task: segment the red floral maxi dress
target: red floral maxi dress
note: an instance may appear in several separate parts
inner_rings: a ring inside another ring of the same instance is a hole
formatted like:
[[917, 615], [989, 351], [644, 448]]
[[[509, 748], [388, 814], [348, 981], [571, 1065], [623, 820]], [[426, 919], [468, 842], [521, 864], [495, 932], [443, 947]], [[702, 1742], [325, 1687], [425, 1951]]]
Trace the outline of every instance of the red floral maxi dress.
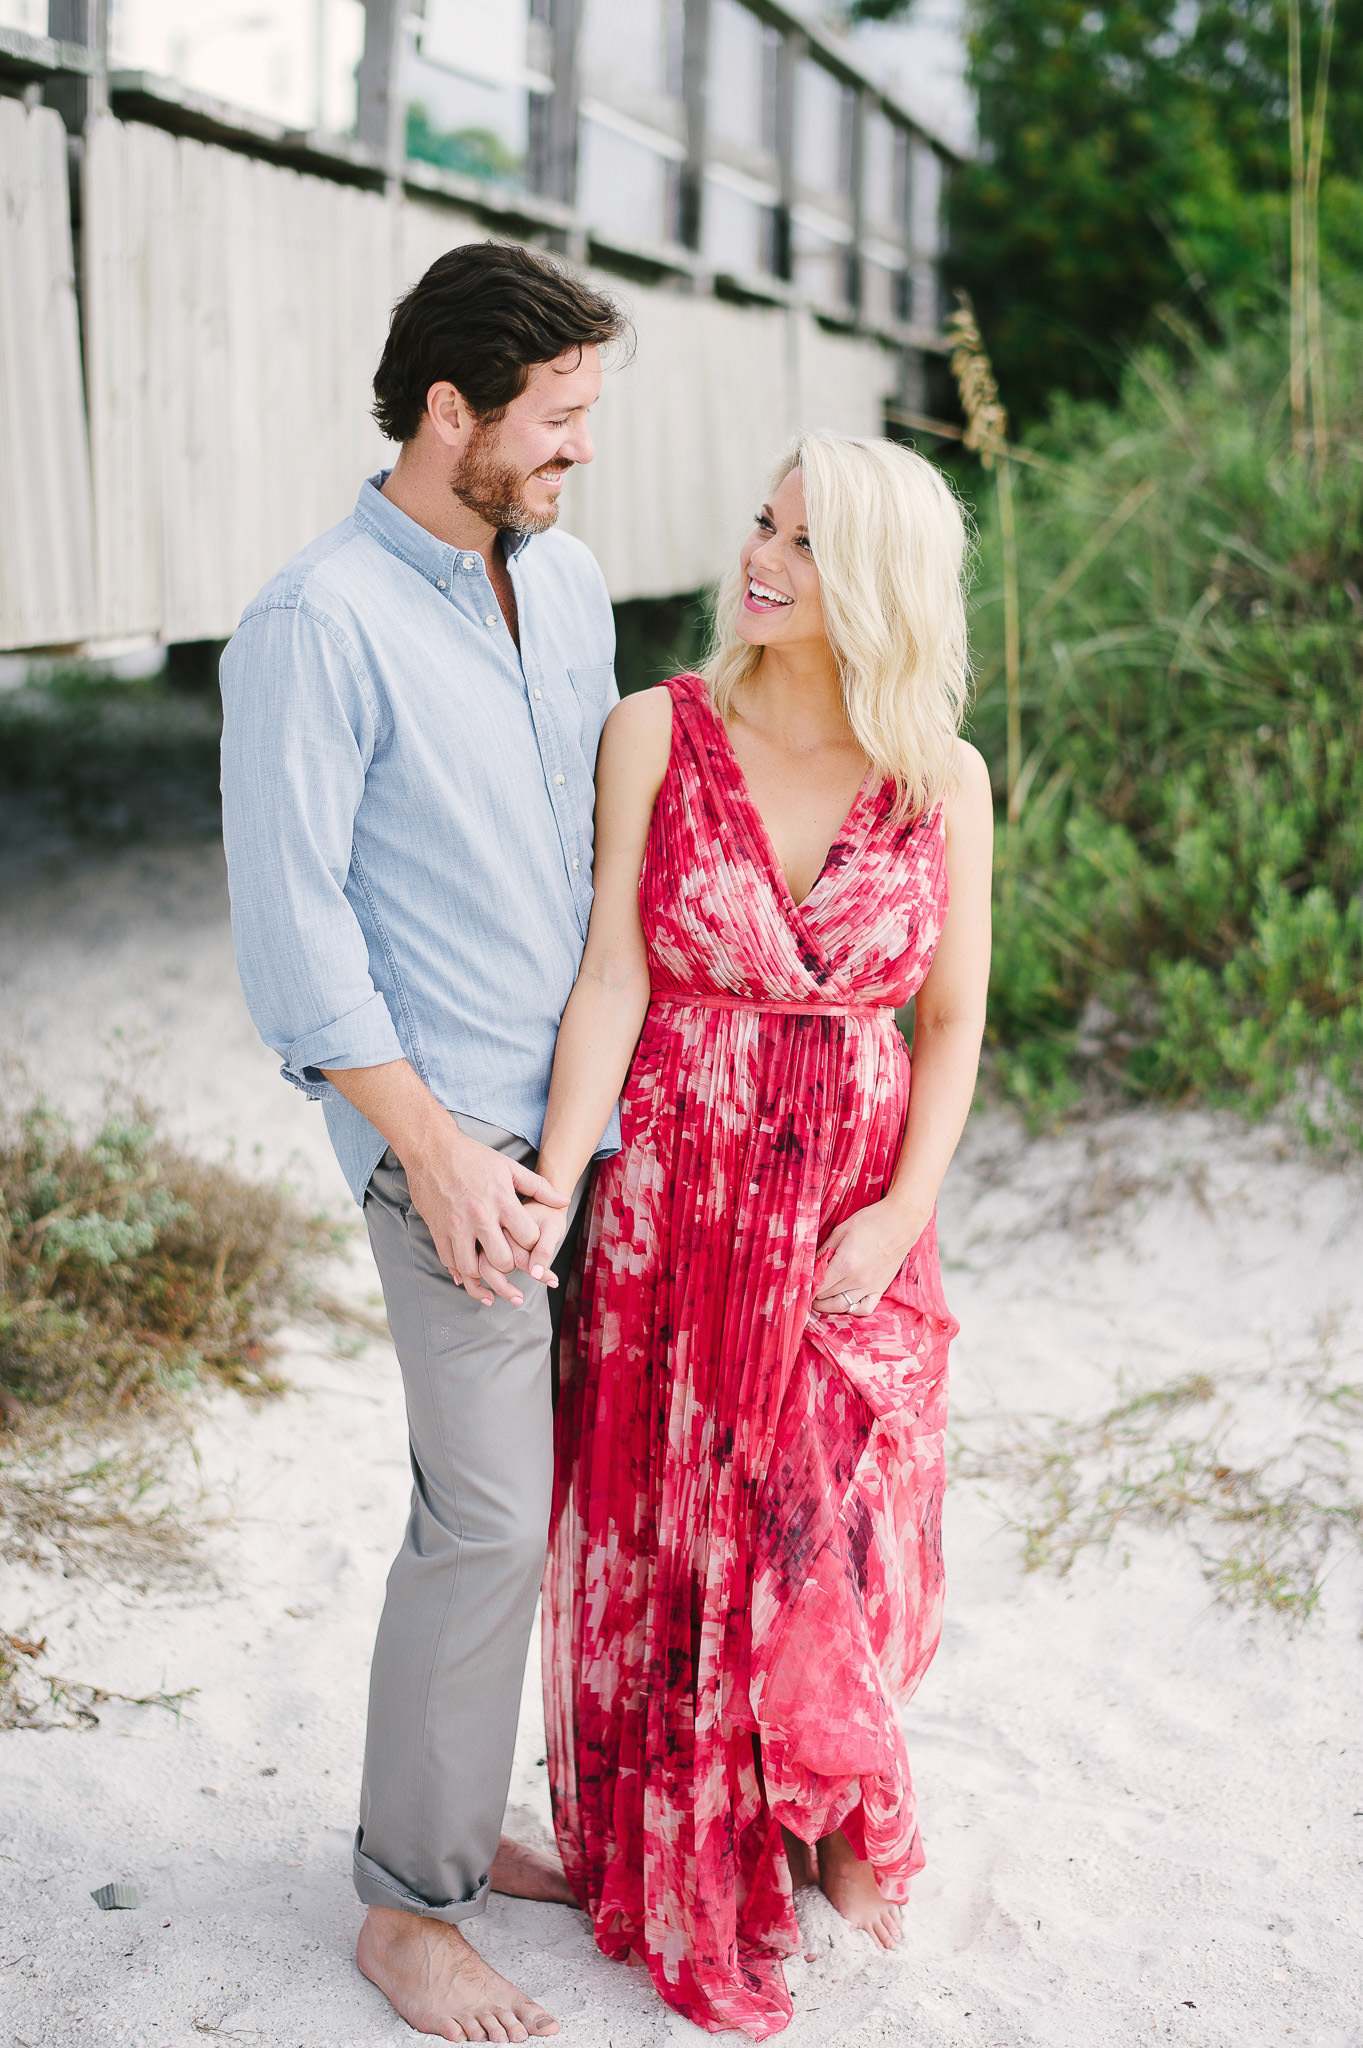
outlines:
[[893, 1014], [922, 984], [941, 932], [947, 896], [941, 807], [907, 825], [892, 820], [893, 785], [864, 785], [809, 895], [797, 907], [703, 681], [674, 678], [672, 757], [653, 812], [639, 888], [653, 996], [623, 1098], [623, 1146], [597, 1179], [576, 1300], [567, 1304], [555, 1506], [544, 1601], [548, 1746], [557, 1835], [566, 1871], [606, 1956], [643, 1958], [666, 2003], [703, 2027], [772, 2035], [792, 2016], [780, 1960], [799, 1946], [780, 1825], [811, 1842], [841, 1827], [889, 1897], [902, 1902], [923, 1859], [898, 1711], [930, 1663], [939, 1634], [943, 1579], [940, 1543], [947, 1350], [956, 1329], [943, 1297], [932, 1223], [869, 1318], [813, 1312], [819, 1248], [832, 1226], [888, 1190], [906, 1125], [910, 1063]]

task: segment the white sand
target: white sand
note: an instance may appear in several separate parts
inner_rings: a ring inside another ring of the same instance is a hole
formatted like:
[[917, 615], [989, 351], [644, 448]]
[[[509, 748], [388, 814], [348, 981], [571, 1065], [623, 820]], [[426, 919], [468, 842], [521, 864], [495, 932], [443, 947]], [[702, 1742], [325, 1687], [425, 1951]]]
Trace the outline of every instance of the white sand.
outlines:
[[[1105, 1555], [1087, 1551], [1067, 1579], [1023, 1574], [1001, 1504], [960, 1483], [947, 1516], [949, 1603], [944, 1645], [907, 1721], [929, 1851], [898, 1957], [880, 1958], [812, 1893], [802, 1907], [811, 1961], [795, 1966], [792, 2048], [839, 2043], [1118, 2048], [1149, 2039], [1223, 2048], [1363, 2045], [1360, 1571], [1343, 1563], [1305, 1630], [1215, 1606], [1193, 1547], [1179, 1530], [1135, 1531]], [[230, 2040], [270, 2048], [337, 2048], [414, 2039], [350, 1961], [359, 1914], [348, 1879], [370, 1639], [408, 1487], [398, 1375], [384, 1344], [347, 1360], [316, 1331], [293, 1332], [283, 1366], [296, 1391], [259, 1409], [217, 1399], [197, 1427], [206, 1551], [218, 1583], [188, 1594], [0, 1571], [0, 1626], [50, 1639], [43, 1670], [127, 1692], [197, 1687], [180, 1720], [162, 1709], [103, 1706], [98, 1730], [0, 1735], [0, 2044], [24, 2048]], [[1131, 1116], [1064, 1139], [1026, 1143], [1003, 1119], [977, 1119], [942, 1206], [949, 1295], [964, 1327], [954, 1357], [956, 1411], [969, 1424], [995, 1407], [1090, 1416], [1112, 1405], [1118, 1378], [1147, 1387], [1191, 1370], [1230, 1374], [1244, 1455], [1269, 1451], [1290, 1424], [1288, 1393], [1325, 1330], [1342, 1371], [1363, 1343], [1356, 1178], [1276, 1157], [1268, 1140], [1204, 1118]], [[195, 1144], [281, 1164], [340, 1211], [346, 1201], [320, 1126], [254, 1039], [234, 983], [218, 854], [198, 849], [122, 856], [0, 909], [0, 973], [7, 1033], [54, 1096], [85, 1113], [104, 1075], [141, 1047], [141, 1084]], [[496, 1899], [475, 1934], [487, 1954], [560, 2013], [570, 2048], [625, 2048], [702, 2038], [672, 2018], [638, 1976], [599, 1958], [575, 1912]], [[548, 1817], [534, 1674], [530, 1675], [512, 1798], [527, 1832]], [[139, 1911], [99, 1913], [88, 1893], [113, 1877], [139, 1885]], [[375, 1284], [359, 1243], [344, 1285], [362, 1299]]]

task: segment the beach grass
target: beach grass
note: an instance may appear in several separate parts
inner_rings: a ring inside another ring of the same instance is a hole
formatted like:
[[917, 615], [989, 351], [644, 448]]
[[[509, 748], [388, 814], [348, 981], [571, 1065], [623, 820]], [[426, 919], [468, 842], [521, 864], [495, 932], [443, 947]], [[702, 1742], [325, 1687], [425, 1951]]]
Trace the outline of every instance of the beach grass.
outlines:
[[[1307, 1620], [1320, 1601], [1327, 1577], [1346, 1553], [1363, 1556], [1363, 1383], [1340, 1374], [1326, 1346], [1284, 1366], [1218, 1373], [1192, 1372], [1153, 1387], [1129, 1392], [1096, 1417], [1001, 1414], [957, 1427], [952, 1474], [982, 1484], [1019, 1542], [1023, 1569], [1065, 1576], [1088, 1550], [1119, 1558], [1129, 1532], [1144, 1528], [1180, 1529], [1192, 1545], [1218, 1602], [1271, 1611], [1295, 1626]], [[1245, 1413], [1267, 1393], [1283, 1423], [1269, 1450], [1257, 1454], [1246, 1447]]]
[[254, 1183], [227, 1166], [197, 1160], [167, 1141], [148, 1110], [135, 1103], [115, 1112], [85, 1141], [50, 1105], [38, 1100], [13, 1111], [0, 1131], [0, 1382], [6, 1422], [17, 1431], [46, 1415], [89, 1424], [169, 1405], [198, 1386], [217, 1383], [257, 1397], [279, 1390], [269, 1362], [271, 1336], [285, 1319], [308, 1304], [310, 1261], [338, 1244], [336, 1226], [303, 1210], [286, 1186]]
[[[167, 1140], [152, 1114], [136, 1103], [115, 1110], [86, 1138], [42, 1100], [13, 1108], [0, 1125], [0, 1557], [16, 1566], [125, 1584], [137, 1589], [188, 1581], [198, 1573], [198, 1525], [185, 1511], [171, 1469], [193, 1452], [192, 1397], [217, 1387], [260, 1401], [285, 1389], [272, 1364], [273, 1339], [286, 1320], [304, 1314], [339, 1321], [344, 1308], [318, 1292], [314, 1269], [341, 1244], [342, 1228], [305, 1210], [286, 1186], [252, 1182], [229, 1167], [196, 1159]], [[40, 1651], [17, 1635], [0, 1637], [0, 1728], [94, 1725], [98, 1689], [37, 1671]], [[173, 1704], [154, 1692], [137, 1704]]]
[[1092, 1096], [1220, 1103], [1257, 1116], [1289, 1105], [1310, 1139], [1354, 1149], [1363, 1135], [1363, 393], [1359, 321], [1326, 312], [1323, 373], [1330, 390], [1328, 428], [1304, 447], [1289, 404], [1287, 324], [1228, 325], [1215, 345], [1170, 317], [1162, 339], [1133, 356], [1116, 407], [1060, 400], [1014, 461], [1017, 682], [1010, 690], [1009, 539], [979, 478], [981, 544], [971, 620], [979, 671], [974, 727], [1008, 807], [1000, 837], [997, 931], [989, 1026], [992, 1070], [1005, 1092], [1043, 1123]]

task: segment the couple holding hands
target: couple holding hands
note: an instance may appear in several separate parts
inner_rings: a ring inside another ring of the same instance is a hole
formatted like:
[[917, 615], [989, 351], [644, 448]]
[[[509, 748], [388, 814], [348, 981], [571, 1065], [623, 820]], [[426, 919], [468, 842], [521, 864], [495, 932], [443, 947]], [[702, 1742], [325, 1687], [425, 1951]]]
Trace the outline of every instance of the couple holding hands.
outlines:
[[[495, 1890], [582, 1906], [606, 1956], [645, 1966], [666, 2003], [704, 2028], [770, 2036], [791, 2017], [781, 1960], [799, 1947], [792, 1893], [807, 1882], [887, 1948], [922, 1855], [899, 1711], [931, 1660], [939, 1631], [946, 1357], [955, 1328], [941, 1291], [933, 1207], [972, 1098], [986, 997], [992, 807], [984, 762], [957, 736], [968, 682], [959, 506], [930, 464], [890, 442], [805, 434], [781, 464], [721, 590], [706, 668], [616, 703], [612, 609], [592, 554], [554, 526], [565, 475], [593, 455], [588, 421], [622, 317], [611, 301], [535, 250], [490, 243], [451, 250], [397, 306], [375, 381], [377, 420], [401, 449], [393, 467], [363, 483], [353, 515], [294, 558], [251, 603], [224, 657], [224, 820], [238, 961], [252, 1016], [292, 1082], [322, 1101], [336, 1152], [366, 1219], [405, 1385], [414, 1480], [410, 1524], [390, 1576], [375, 1649], [354, 1878], [367, 1910], [357, 1960], [413, 2028], [454, 2041], [520, 2041], [558, 2033], [554, 2017], [485, 1964], [460, 1930]], [[501, 1834], [527, 1646], [542, 1585], [549, 1773], [562, 1868]], [[913, 999], [913, 1074], [894, 1013]]]

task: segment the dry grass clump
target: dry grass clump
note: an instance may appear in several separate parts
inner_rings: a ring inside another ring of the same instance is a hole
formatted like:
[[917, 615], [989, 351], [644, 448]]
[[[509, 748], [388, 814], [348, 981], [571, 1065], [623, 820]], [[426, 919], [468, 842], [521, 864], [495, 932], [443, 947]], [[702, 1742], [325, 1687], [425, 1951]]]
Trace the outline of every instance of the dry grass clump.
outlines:
[[[1325, 1580], [1342, 1548], [1363, 1554], [1363, 1480], [1359, 1426], [1363, 1421], [1363, 1383], [1340, 1380], [1316, 1359], [1281, 1373], [1192, 1374], [1124, 1400], [1090, 1421], [1050, 1417], [1006, 1417], [957, 1441], [955, 1476], [995, 1483], [1030, 1499], [1007, 1523], [1021, 1536], [1024, 1567], [1065, 1575], [1085, 1549], [1111, 1550], [1128, 1527], [1181, 1527], [1192, 1541], [1218, 1600], [1273, 1610], [1295, 1624], [1304, 1621], [1319, 1603]], [[1236, 1451], [1246, 1402], [1271, 1387], [1283, 1425], [1269, 1454], [1257, 1459]]]
[[143, 1592], [151, 1582], [177, 1583], [195, 1576], [200, 1568], [195, 1556], [196, 1532], [183, 1520], [168, 1489], [167, 1471], [170, 1446], [164, 1434], [138, 1427], [127, 1441], [110, 1441], [97, 1446], [54, 1429], [20, 1443], [0, 1463], [0, 1559], [71, 1577], [78, 1575], [128, 1584]]
[[44, 1731], [56, 1728], [91, 1728], [99, 1725], [98, 1705], [111, 1701], [138, 1706], [162, 1706], [177, 1716], [196, 1689], [174, 1693], [159, 1690], [139, 1697], [37, 1671], [48, 1645], [45, 1638], [35, 1641], [0, 1632], [0, 1730], [26, 1729]]
[[305, 1264], [336, 1242], [333, 1227], [304, 1213], [285, 1188], [259, 1185], [226, 1168], [192, 1159], [158, 1136], [152, 1120], [140, 1107], [108, 1119], [89, 1144], [81, 1144], [69, 1124], [42, 1103], [23, 1110], [0, 1137], [0, 1397], [7, 1426], [20, 1428], [42, 1414], [89, 1422], [162, 1406], [200, 1384], [217, 1382], [257, 1396], [279, 1389], [268, 1363], [270, 1336], [305, 1303]]
[[[311, 1264], [340, 1241], [336, 1227], [303, 1211], [285, 1187], [258, 1185], [229, 1169], [192, 1159], [158, 1135], [153, 1119], [138, 1106], [110, 1116], [87, 1144], [46, 1105], [38, 1102], [0, 1123], [0, 1429], [9, 1441], [0, 1458], [0, 1556], [12, 1564], [146, 1587], [184, 1580], [198, 1571], [196, 1530], [179, 1512], [169, 1466], [188, 1436], [185, 1396], [216, 1384], [259, 1398], [283, 1390], [269, 1363], [272, 1336], [291, 1314], [325, 1311], [308, 1278]], [[37, 1670], [45, 1645], [0, 1633], [0, 1729], [93, 1726], [99, 1700], [130, 1697]], [[130, 1703], [178, 1708], [182, 1697], [152, 1691]]]

